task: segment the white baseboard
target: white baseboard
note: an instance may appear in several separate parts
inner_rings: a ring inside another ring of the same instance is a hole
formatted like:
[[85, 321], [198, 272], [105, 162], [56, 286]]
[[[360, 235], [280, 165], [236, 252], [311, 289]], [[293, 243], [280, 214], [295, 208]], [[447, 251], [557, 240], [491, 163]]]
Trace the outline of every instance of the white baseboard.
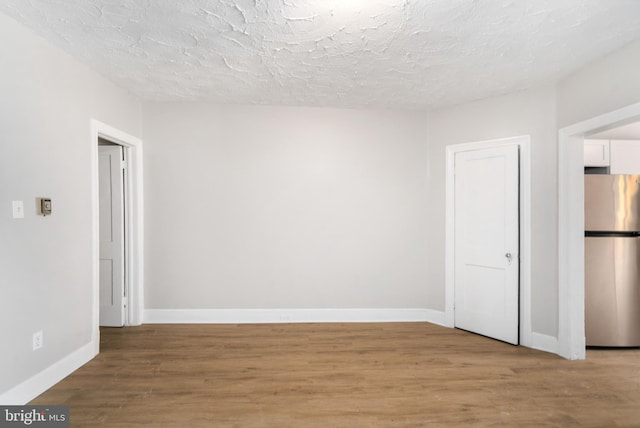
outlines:
[[534, 332], [532, 332], [531, 335], [532, 341], [531, 348], [539, 350], [556, 354], [559, 354], [559, 345], [558, 338], [553, 336], [546, 335]]
[[97, 347], [95, 343], [90, 342], [77, 350], [8, 391], [0, 395], [0, 404], [5, 405], [24, 405], [38, 396], [69, 375], [92, 359], [97, 355], [96, 351]]
[[[304, 323], [361, 322], [428, 322], [446, 327], [445, 312], [431, 309], [405, 308], [388, 308], [363, 309], [358, 309], [145, 309], [144, 314], [144, 324], [229, 324]], [[557, 338], [538, 333], [532, 332], [530, 336], [531, 343], [521, 345], [552, 353], [558, 354], [558, 342]]]
[[428, 309], [400, 308], [402, 309], [147, 309], [144, 313], [144, 323], [175, 323], [179, 324], [198, 323], [228, 324], [268, 323], [357, 322], [428, 322], [444, 326], [444, 312]]

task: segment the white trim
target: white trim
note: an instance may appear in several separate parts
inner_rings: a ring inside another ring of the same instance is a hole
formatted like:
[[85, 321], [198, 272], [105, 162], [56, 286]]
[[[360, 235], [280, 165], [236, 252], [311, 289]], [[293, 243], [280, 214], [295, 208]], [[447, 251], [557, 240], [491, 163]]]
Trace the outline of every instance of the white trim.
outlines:
[[224, 324], [268, 323], [316, 323], [339, 322], [428, 322], [440, 325], [444, 325], [444, 312], [428, 309], [403, 308], [381, 309], [374, 308], [372, 309], [147, 309], [144, 313], [144, 322], [152, 324], [166, 323], [171, 324], [196, 324], [201, 323]]
[[532, 341], [531, 348], [551, 353], [558, 354], [559, 350], [559, 343], [556, 337], [533, 332], [532, 335]]
[[584, 196], [583, 142], [585, 135], [602, 131], [640, 120], [640, 102], [560, 129], [559, 134], [559, 270], [559, 297], [558, 354], [568, 359], [584, 359], [586, 355], [584, 325]]
[[24, 405], [38, 396], [88, 362], [97, 355], [97, 345], [92, 342], [85, 345], [18, 385], [6, 392], [0, 395], [0, 404], [5, 405]]
[[520, 269], [520, 344], [529, 347], [533, 347], [533, 336], [531, 318], [531, 146], [531, 140], [529, 135], [469, 143], [446, 146], [446, 183], [445, 252], [445, 326], [454, 327], [454, 199], [454, 164], [455, 154], [459, 152], [491, 148], [517, 144], [520, 148]]
[[127, 200], [125, 205], [127, 222], [127, 233], [129, 237], [127, 251], [128, 257], [127, 298], [126, 325], [142, 325], [144, 306], [144, 243], [143, 232], [144, 228], [143, 205], [143, 156], [141, 140], [92, 118], [91, 125], [92, 184], [93, 250], [93, 260], [94, 322], [94, 341], [100, 342], [95, 338], [99, 337], [99, 242], [98, 175], [98, 138], [100, 137], [122, 146], [126, 153], [125, 158], [134, 174], [126, 173], [126, 188]]

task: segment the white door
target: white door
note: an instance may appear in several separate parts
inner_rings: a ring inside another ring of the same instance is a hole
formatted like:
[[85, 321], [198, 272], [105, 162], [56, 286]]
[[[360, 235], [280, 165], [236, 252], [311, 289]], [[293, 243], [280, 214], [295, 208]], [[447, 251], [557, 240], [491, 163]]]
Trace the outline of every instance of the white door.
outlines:
[[454, 216], [454, 238], [455, 242], [454, 269], [454, 325], [459, 328], [514, 344], [518, 344], [519, 320], [519, 149], [517, 144], [455, 153]]
[[99, 216], [100, 254], [99, 258], [100, 292], [99, 300], [100, 304], [100, 326], [123, 326], [125, 321], [124, 300], [125, 279], [124, 258], [124, 190], [123, 167], [123, 152], [121, 146], [99, 146]]

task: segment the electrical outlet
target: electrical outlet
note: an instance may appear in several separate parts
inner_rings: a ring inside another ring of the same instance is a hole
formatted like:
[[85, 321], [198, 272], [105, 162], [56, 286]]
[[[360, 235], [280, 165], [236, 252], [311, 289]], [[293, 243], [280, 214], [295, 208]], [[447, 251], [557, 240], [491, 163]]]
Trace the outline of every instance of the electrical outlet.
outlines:
[[39, 349], [42, 348], [43, 344], [43, 331], [39, 331], [33, 334], [33, 349], [34, 351]]

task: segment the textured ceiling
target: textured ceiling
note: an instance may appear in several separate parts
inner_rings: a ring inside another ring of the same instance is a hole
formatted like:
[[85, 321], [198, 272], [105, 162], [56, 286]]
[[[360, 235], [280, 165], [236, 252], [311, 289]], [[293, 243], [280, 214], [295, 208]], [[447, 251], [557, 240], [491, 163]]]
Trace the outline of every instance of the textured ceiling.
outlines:
[[146, 100], [162, 101], [185, 100], [205, 100], [217, 103], [402, 108], [431, 108], [478, 99], [553, 81], [640, 37], [640, 0], [138, 0], [2, 0], [0, 11], [17, 19], [124, 88]]

